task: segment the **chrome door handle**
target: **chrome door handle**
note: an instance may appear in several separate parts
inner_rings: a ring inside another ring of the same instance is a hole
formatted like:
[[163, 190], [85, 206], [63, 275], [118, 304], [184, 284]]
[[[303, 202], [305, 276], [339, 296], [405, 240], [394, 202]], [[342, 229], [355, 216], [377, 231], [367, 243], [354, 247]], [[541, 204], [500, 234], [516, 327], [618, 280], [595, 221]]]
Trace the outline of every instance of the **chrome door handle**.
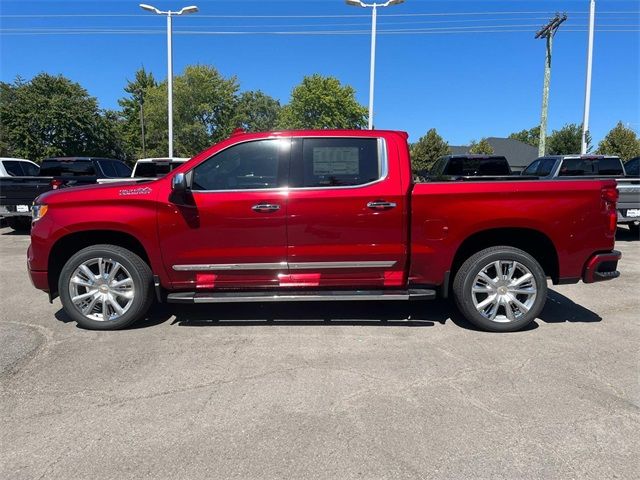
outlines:
[[395, 202], [379, 201], [372, 201], [368, 203], [367, 202], [367, 207], [371, 209], [378, 210], [384, 210], [394, 208], [397, 206]]
[[252, 210], [256, 212], [262, 213], [266, 213], [278, 211], [280, 209], [280, 205], [275, 204], [261, 203], [262, 204], [257, 204], [252, 207]]

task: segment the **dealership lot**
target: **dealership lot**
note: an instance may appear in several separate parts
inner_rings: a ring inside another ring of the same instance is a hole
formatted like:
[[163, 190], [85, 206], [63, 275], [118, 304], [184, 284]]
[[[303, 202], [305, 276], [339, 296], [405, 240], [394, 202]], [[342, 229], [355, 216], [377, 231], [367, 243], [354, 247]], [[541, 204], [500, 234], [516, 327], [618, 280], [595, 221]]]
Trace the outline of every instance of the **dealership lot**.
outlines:
[[598, 284], [553, 286], [546, 306], [534, 328], [510, 335], [478, 332], [454, 313], [447, 302], [417, 303], [258, 304], [193, 307], [157, 307], [145, 323], [119, 332], [82, 331], [62, 313], [58, 299], [50, 306], [45, 295], [33, 289], [26, 274], [25, 253], [30, 238], [5, 228], [0, 229], [0, 312], [1, 478], [479, 478], [637, 478], [640, 424], [638, 379], [640, 243], [621, 229], [616, 247], [623, 252], [620, 280]]

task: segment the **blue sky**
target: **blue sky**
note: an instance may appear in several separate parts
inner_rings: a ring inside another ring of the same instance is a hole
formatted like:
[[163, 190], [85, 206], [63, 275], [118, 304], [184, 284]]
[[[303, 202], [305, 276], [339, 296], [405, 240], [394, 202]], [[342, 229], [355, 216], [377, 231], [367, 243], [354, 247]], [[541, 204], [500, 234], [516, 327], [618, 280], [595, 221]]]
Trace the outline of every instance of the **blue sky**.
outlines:
[[[380, 10], [375, 101], [375, 126], [408, 131], [413, 142], [433, 126], [453, 145], [488, 136], [501, 136], [539, 124], [545, 44], [533, 35], [556, 11], [568, 13], [569, 18], [555, 38], [548, 129], [557, 129], [567, 122], [582, 122], [585, 81], [588, 1], [507, 1], [407, 0], [404, 4]], [[174, 68], [177, 75], [187, 64], [212, 64], [226, 76], [237, 75], [242, 90], [259, 89], [285, 103], [304, 75], [315, 73], [335, 76], [356, 89], [358, 101], [368, 104], [370, 10], [347, 6], [342, 0], [223, 0], [146, 0], [161, 9], [176, 9], [193, 3], [199, 6], [201, 12], [174, 20]], [[159, 79], [166, 78], [165, 19], [142, 11], [136, 1], [46, 1], [2, 0], [0, 16], [0, 80], [11, 81], [18, 75], [27, 79], [40, 72], [60, 73], [83, 85], [103, 108], [116, 108], [126, 82], [142, 64]], [[635, 0], [597, 0], [590, 130], [596, 143], [619, 119], [640, 133], [640, 3]], [[264, 32], [305, 32], [301, 34], [276, 34]]]

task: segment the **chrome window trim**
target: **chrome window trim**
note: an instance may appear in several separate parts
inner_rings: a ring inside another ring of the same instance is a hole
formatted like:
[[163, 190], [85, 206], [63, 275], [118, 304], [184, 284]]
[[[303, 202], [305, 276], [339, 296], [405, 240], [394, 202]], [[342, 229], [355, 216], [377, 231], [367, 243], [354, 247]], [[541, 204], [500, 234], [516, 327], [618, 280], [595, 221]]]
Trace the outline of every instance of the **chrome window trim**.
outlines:
[[331, 262], [291, 262], [281, 261], [283, 262], [263, 263], [246, 263], [224, 264], [198, 264], [176, 265], [172, 267], [174, 271], [219, 271], [250, 270], [279, 270], [283, 269], [296, 270], [325, 269], [358, 268], [390, 268], [396, 265], [397, 261], [353, 261]]
[[273, 140], [288, 139], [291, 141], [298, 139], [334, 138], [349, 139], [375, 138], [377, 142], [379, 172], [380, 178], [371, 182], [359, 185], [343, 186], [313, 187], [281, 187], [258, 189], [208, 190], [190, 190], [192, 194], [201, 193], [220, 193], [229, 192], [233, 193], [242, 192], [266, 192], [310, 190], [326, 190], [330, 189], [334, 190], [364, 188], [379, 183], [387, 179], [389, 170], [386, 141], [383, 137], [369, 136], [339, 135], [320, 135], [316, 136], [273, 136], [257, 139], [247, 140], [235, 143], [226, 147], [199, 163], [190, 170], [185, 172], [185, 176], [200, 165], [222, 152], [234, 146], [246, 143], [268, 140]]

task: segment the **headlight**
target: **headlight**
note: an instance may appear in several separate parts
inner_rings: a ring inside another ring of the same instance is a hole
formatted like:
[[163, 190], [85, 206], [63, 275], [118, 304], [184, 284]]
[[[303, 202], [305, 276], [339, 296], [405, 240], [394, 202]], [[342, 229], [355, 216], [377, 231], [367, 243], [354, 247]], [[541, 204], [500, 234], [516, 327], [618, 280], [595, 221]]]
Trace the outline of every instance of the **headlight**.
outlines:
[[31, 209], [32, 215], [32, 221], [34, 222], [38, 220], [43, 217], [46, 213], [48, 209], [48, 205], [32, 205]]

